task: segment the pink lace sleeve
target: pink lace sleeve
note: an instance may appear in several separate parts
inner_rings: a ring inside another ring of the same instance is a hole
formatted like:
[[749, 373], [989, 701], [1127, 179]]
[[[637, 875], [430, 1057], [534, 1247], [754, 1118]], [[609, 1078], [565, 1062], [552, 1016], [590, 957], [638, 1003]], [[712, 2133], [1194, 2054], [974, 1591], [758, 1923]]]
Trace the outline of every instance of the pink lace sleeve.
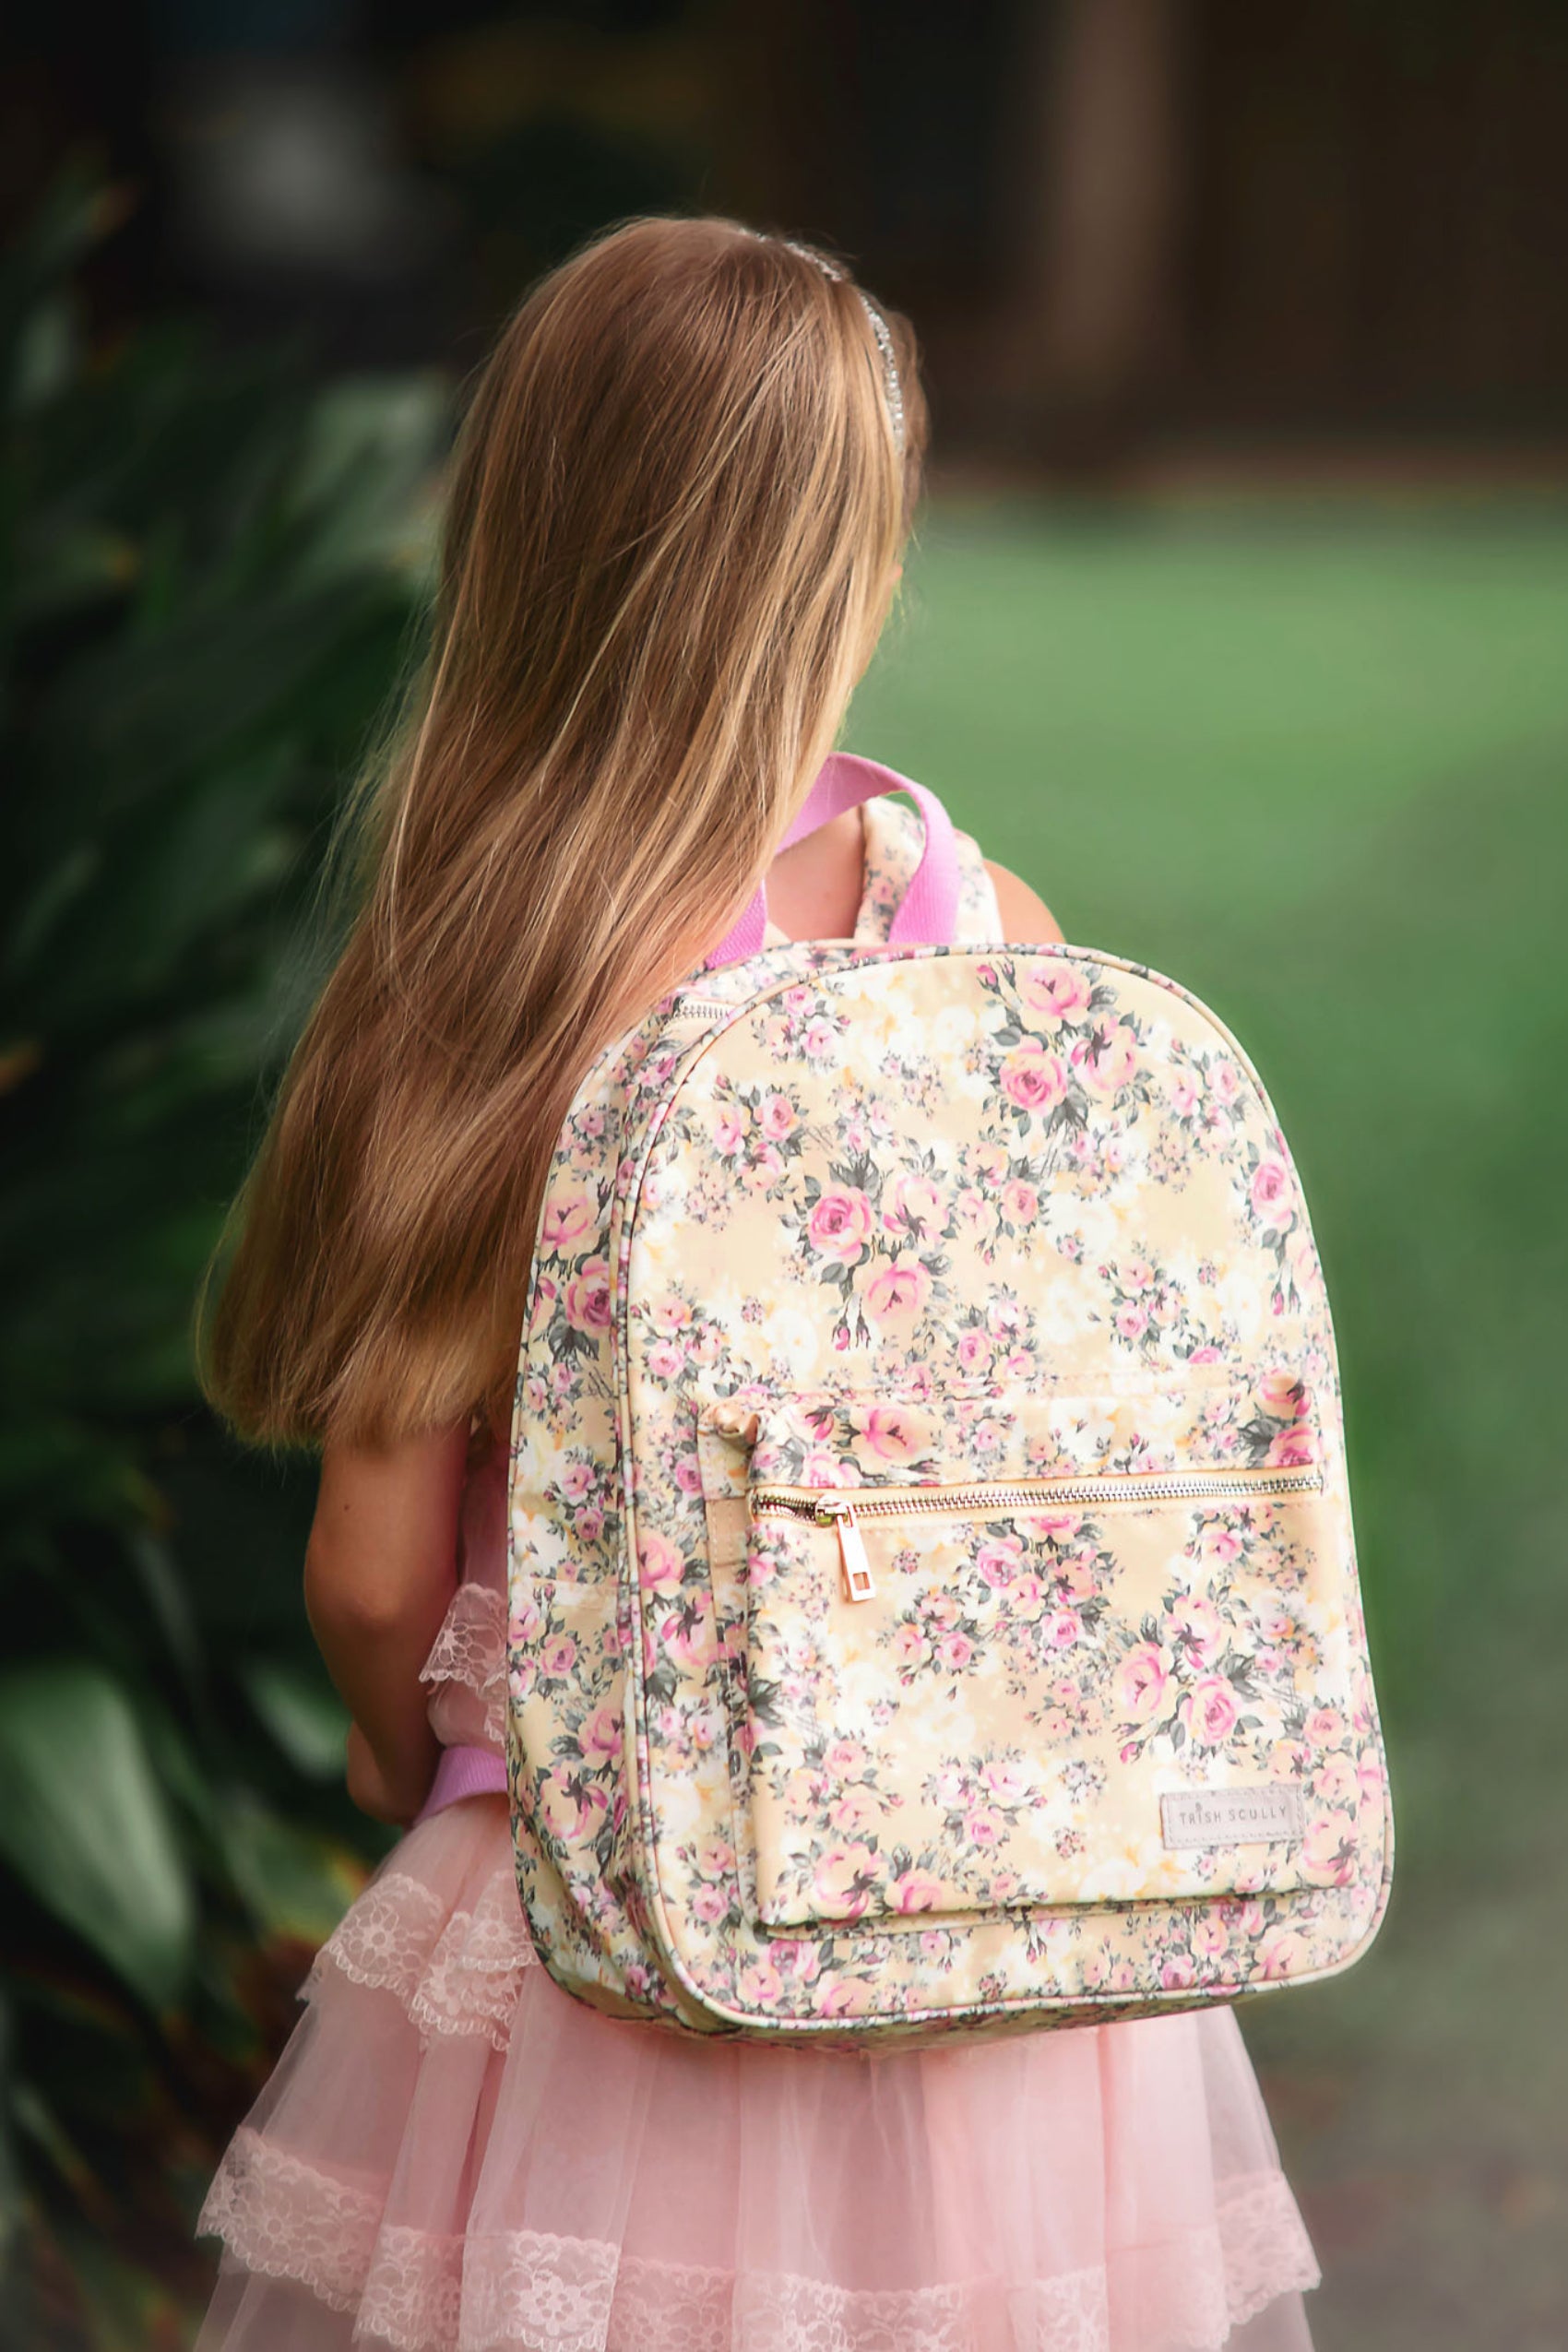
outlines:
[[505, 1448], [496, 1444], [471, 1469], [463, 1499], [460, 1536], [460, 1581], [420, 1676], [430, 1688], [429, 1718], [438, 1739], [446, 1746], [481, 1746], [504, 1754], [505, 1714], [505, 1539], [506, 1460]]

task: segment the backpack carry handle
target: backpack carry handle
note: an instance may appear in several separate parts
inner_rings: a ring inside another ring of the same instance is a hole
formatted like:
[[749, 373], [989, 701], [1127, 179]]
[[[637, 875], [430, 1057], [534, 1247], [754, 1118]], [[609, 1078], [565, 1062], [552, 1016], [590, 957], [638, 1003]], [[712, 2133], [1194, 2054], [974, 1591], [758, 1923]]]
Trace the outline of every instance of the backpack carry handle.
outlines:
[[[954, 938], [961, 871], [953, 826], [940, 800], [930, 790], [883, 765], [858, 754], [840, 753], [828, 756], [779, 846], [786, 848], [843, 812], [876, 795], [902, 790], [914, 799], [923, 822], [924, 841], [921, 859], [891, 920], [889, 943], [950, 944]], [[744, 959], [761, 950], [767, 914], [765, 882], [760, 881], [751, 901], [727, 934], [704, 960], [703, 969]]]

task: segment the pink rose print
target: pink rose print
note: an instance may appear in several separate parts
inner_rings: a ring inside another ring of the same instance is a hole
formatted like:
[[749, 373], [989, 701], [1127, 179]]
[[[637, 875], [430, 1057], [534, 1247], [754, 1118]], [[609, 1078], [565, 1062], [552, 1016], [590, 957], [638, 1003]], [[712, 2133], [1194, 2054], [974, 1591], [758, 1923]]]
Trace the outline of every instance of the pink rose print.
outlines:
[[932, 1277], [919, 1259], [900, 1254], [873, 1274], [864, 1286], [863, 1296], [867, 1312], [873, 1316], [884, 1319], [917, 1314], [924, 1306], [930, 1295]]
[[834, 1977], [827, 1981], [815, 2003], [816, 2013], [825, 2017], [854, 2016], [870, 2009], [875, 1998], [874, 1988], [861, 1981], [842, 1977]]
[[558, 1254], [566, 1253], [594, 1221], [595, 1207], [585, 1193], [578, 1192], [552, 1200], [548, 1206], [541, 1225], [540, 1238], [543, 1250]]
[[775, 1144], [766, 1142], [755, 1154], [747, 1168], [742, 1172], [741, 1181], [751, 1191], [767, 1192], [785, 1171], [786, 1162]]
[[638, 1556], [639, 1583], [644, 1590], [668, 1595], [679, 1588], [684, 1564], [682, 1555], [672, 1544], [656, 1531], [645, 1528], [640, 1531]]
[[1016, 1538], [998, 1540], [989, 1540], [979, 1547], [974, 1555], [975, 1565], [982, 1580], [994, 1591], [1009, 1584], [1022, 1558], [1023, 1544]]
[[1298, 1423], [1278, 1433], [1271, 1443], [1265, 1460], [1268, 1467], [1295, 1467], [1312, 1464], [1315, 1459], [1316, 1450], [1313, 1433], [1309, 1425]]
[[1222, 1744], [1234, 1729], [1238, 1712], [1234, 1692], [1229, 1682], [1217, 1675], [1201, 1681], [1182, 1701], [1182, 1717], [1189, 1735], [1195, 1742], [1211, 1747]]
[[1066, 1069], [1059, 1057], [1050, 1053], [1036, 1041], [1027, 1040], [1006, 1055], [1001, 1065], [999, 1075], [1001, 1086], [1008, 1099], [1025, 1110], [1038, 1113], [1048, 1111], [1065, 1097], [1068, 1083]]
[[925, 1176], [907, 1172], [899, 1175], [885, 1192], [882, 1221], [885, 1229], [893, 1231], [911, 1230], [922, 1238], [940, 1229], [942, 1222], [942, 1194], [938, 1185]]
[[823, 1192], [811, 1211], [807, 1229], [810, 1244], [821, 1254], [844, 1265], [853, 1264], [862, 1253], [873, 1229], [873, 1211], [864, 1193], [857, 1188], [839, 1187]]
[[817, 1860], [814, 1875], [814, 1890], [829, 1916], [859, 1917], [868, 1906], [870, 1883], [875, 1878], [875, 1856], [870, 1847], [858, 1843], [828, 1847]]
[[1268, 1929], [1257, 1943], [1261, 1976], [1267, 1981], [1275, 1981], [1300, 1975], [1308, 1958], [1307, 1946], [1299, 1931], [1277, 1925]]
[[1253, 1175], [1250, 1191], [1253, 1210], [1265, 1226], [1283, 1231], [1293, 1222], [1296, 1212], [1289, 1197], [1289, 1174], [1283, 1161], [1276, 1158], [1265, 1158], [1260, 1161]]
[[741, 1979], [742, 1998], [760, 2012], [766, 2013], [778, 2007], [782, 1999], [784, 1989], [783, 1980], [777, 1969], [765, 1964], [759, 1964], [743, 1969]]
[[1351, 1807], [1356, 1803], [1360, 1790], [1359, 1776], [1349, 1756], [1342, 1752], [1331, 1755], [1313, 1776], [1312, 1786], [1314, 1793], [1327, 1806]]
[[1198, 1666], [1208, 1666], [1223, 1645], [1224, 1627], [1218, 1610], [1212, 1600], [1203, 1597], [1182, 1596], [1176, 1600], [1170, 1612], [1173, 1639]]
[[956, 1221], [960, 1229], [975, 1234], [990, 1219], [990, 1206], [984, 1196], [973, 1187], [966, 1187], [956, 1194], [954, 1205]]
[[1350, 1823], [1344, 1815], [1326, 1813], [1313, 1820], [1306, 1829], [1302, 1847], [1302, 1869], [1313, 1883], [1341, 1885], [1348, 1883], [1354, 1870], [1355, 1849]]
[[685, 1669], [700, 1669], [711, 1664], [719, 1653], [719, 1645], [711, 1621], [704, 1615], [688, 1624], [681, 1611], [676, 1610], [660, 1625], [660, 1636], [669, 1653]]
[[850, 1788], [830, 1810], [829, 1816], [833, 1828], [843, 1837], [861, 1837], [875, 1826], [878, 1810], [876, 1800], [869, 1789], [863, 1787]]
[[1048, 964], [1032, 964], [1018, 981], [1019, 999], [1032, 1010], [1057, 1020], [1070, 1020], [1088, 1007], [1091, 992], [1089, 980], [1079, 968], [1062, 963], [1051, 962]]
[[611, 1288], [608, 1265], [602, 1257], [596, 1257], [586, 1262], [579, 1274], [567, 1283], [564, 1297], [564, 1306], [567, 1321], [574, 1328], [597, 1335], [609, 1330], [611, 1319]]
[[761, 1106], [760, 1123], [763, 1132], [771, 1141], [778, 1142], [790, 1134], [798, 1123], [796, 1111], [787, 1096], [777, 1092], [767, 1096]]
[[891, 1882], [888, 1891], [894, 1911], [905, 1915], [934, 1909], [943, 1901], [944, 1891], [941, 1882], [912, 1868], [900, 1874]]
[[581, 1745], [586, 1755], [606, 1759], [619, 1755], [623, 1745], [623, 1728], [620, 1715], [616, 1709], [607, 1705], [596, 1709], [583, 1724], [579, 1736]]
[[902, 1406], [875, 1406], [856, 1417], [857, 1433], [867, 1453], [880, 1461], [903, 1462], [919, 1453], [928, 1441], [929, 1433], [922, 1420]]
[[1147, 1722], [1160, 1712], [1168, 1680], [1168, 1669], [1160, 1651], [1151, 1644], [1142, 1644], [1129, 1652], [1117, 1669], [1116, 1681], [1117, 1702], [1123, 1718], [1134, 1722]]
[[813, 1983], [820, 1973], [821, 1954], [817, 1945], [804, 1939], [776, 1939], [769, 1943], [767, 1957], [782, 1977], [797, 1983]]
[[1075, 1535], [1081, 1526], [1084, 1515], [1081, 1510], [1054, 1510], [1028, 1514], [1026, 1524], [1046, 1538], [1064, 1541]]
[[725, 1158], [732, 1158], [743, 1149], [747, 1125], [747, 1118], [744, 1110], [734, 1106], [727, 1106], [719, 1111], [715, 1123], [715, 1142], [718, 1152]]
[[1006, 1217], [1014, 1225], [1028, 1225], [1035, 1222], [1040, 1210], [1038, 1189], [1023, 1181], [1013, 1181], [1004, 1187], [1002, 1195], [1002, 1206]]
[[1080, 1604], [1091, 1598], [1096, 1591], [1092, 1560], [1080, 1557], [1064, 1562], [1058, 1573], [1057, 1582], [1063, 1598], [1069, 1603]]
[[1310, 1410], [1310, 1400], [1304, 1382], [1297, 1375], [1286, 1371], [1277, 1370], [1265, 1372], [1257, 1384], [1257, 1396], [1264, 1411], [1271, 1419], [1286, 1422], [1305, 1418]]
[[1073, 1062], [1087, 1089], [1102, 1097], [1112, 1096], [1130, 1082], [1136, 1069], [1137, 1041], [1126, 1023], [1117, 1023], [1108, 1028], [1097, 1029], [1074, 1048]]

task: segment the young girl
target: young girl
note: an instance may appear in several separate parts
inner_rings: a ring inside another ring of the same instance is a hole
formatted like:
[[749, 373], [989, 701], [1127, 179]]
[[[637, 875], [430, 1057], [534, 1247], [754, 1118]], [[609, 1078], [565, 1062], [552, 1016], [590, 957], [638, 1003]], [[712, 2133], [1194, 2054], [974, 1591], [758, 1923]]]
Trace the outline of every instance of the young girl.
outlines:
[[[603, 237], [541, 282], [512, 322], [481, 380], [456, 459], [432, 660], [366, 823], [360, 909], [298, 1051], [253, 1176], [208, 1352], [210, 1392], [237, 1428], [259, 1441], [320, 1443], [322, 1480], [304, 1571], [310, 1623], [353, 1719], [346, 1764], [355, 1802], [408, 1832], [319, 1954], [298, 2029], [212, 2183], [202, 2221], [226, 2246], [200, 2352], [332, 2352], [351, 2343], [465, 2352], [1304, 2352], [1302, 2293], [1318, 2273], [1229, 2008], [881, 2054], [700, 2042], [597, 2013], [559, 1989], [537, 1960], [517, 1899], [503, 1784], [505, 1443], [521, 1309], [545, 1170], [561, 1121], [589, 1062], [712, 953], [766, 872], [770, 942], [800, 936], [882, 940], [921, 850], [916, 812], [877, 797], [782, 849], [890, 609], [928, 432], [910, 331], [823, 255], [720, 219], [636, 220]], [[1059, 940], [1041, 901], [960, 834], [959, 939]]]

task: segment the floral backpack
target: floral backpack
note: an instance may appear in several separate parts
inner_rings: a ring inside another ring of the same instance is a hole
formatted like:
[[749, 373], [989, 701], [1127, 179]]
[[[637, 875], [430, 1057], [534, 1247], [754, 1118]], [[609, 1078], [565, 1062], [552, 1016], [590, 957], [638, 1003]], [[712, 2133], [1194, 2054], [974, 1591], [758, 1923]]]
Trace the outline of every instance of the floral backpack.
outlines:
[[880, 792], [909, 792], [923, 821], [923, 851], [883, 938], [766, 944], [762, 892], [701, 971], [598, 1057], [565, 1119], [542, 1204], [522, 1346], [509, 1474], [508, 1770], [521, 1894], [535, 1942], [556, 1981], [600, 2009], [696, 2033], [872, 2046], [1186, 2010], [1338, 1972], [1368, 1947], [1386, 1907], [1394, 1849], [1388, 1785], [1360, 1599], [1329, 1307], [1296, 1172], [1257, 1075], [1222, 1025], [1180, 986], [1134, 963], [1079, 948], [955, 942], [961, 860], [939, 801], [882, 766], [836, 754], [786, 839]]

